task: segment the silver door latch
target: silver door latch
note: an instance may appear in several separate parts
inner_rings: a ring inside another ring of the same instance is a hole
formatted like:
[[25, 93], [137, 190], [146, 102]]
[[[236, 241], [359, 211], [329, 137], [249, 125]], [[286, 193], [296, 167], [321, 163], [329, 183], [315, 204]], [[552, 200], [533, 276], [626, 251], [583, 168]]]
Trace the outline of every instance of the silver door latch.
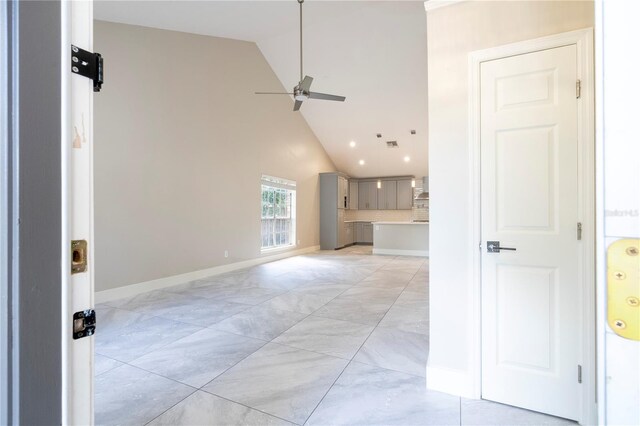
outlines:
[[502, 247], [500, 245], [500, 241], [487, 241], [487, 252], [490, 253], [498, 253], [502, 250], [505, 250], [516, 251], [516, 248]]

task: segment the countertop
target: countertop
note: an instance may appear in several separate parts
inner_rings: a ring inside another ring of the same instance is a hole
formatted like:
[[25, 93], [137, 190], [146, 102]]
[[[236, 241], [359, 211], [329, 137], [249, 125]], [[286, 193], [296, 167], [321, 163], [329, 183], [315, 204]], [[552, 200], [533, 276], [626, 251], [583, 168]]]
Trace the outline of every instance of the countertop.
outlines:
[[372, 222], [372, 224], [379, 225], [423, 225], [421, 226], [429, 225], [429, 222], [422, 222], [402, 221], [391, 222], [387, 221], [382, 221], [378, 222]]
[[364, 220], [345, 220], [344, 223], [359, 223], [357, 222], [364, 223], [373, 223], [373, 222], [369, 220], [370, 221]]

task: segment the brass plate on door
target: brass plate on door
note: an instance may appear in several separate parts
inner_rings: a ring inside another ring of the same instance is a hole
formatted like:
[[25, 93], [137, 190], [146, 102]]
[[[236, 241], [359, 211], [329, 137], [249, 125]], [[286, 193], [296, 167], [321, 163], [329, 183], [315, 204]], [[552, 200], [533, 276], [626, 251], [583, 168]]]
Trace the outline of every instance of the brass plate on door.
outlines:
[[86, 272], [87, 268], [87, 257], [88, 259], [87, 240], [73, 240], [71, 243], [71, 274], [75, 274], [79, 273]]
[[608, 247], [607, 256], [607, 321], [612, 330], [619, 336], [633, 340], [640, 341], [640, 239], [622, 239], [613, 243]]

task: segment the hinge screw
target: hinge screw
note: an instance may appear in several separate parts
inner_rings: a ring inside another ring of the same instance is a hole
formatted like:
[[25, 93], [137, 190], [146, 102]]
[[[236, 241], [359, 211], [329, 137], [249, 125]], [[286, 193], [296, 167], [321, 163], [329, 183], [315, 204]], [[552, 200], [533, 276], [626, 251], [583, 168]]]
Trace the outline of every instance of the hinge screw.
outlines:
[[628, 300], [627, 301], [628, 305], [635, 307], [636, 307], [640, 304], [640, 300], [638, 298], [634, 297], [630, 297], [626, 299]]
[[77, 73], [79, 71], [77, 67], [75, 66], [73, 66], [72, 69], [73, 72]]
[[626, 250], [627, 255], [632, 256], [637, 256], [639, 252], [638, 248], [636, 247], [628, 247]]
[[72, 59], [73, 62], [76, 63], [78, 62], [78, 58], [75, 56], [73, 56]]
[[79, 50], [76, 46], [72, 46], [72, 51], [76, 53], [80, 52], [79, 51]]
[[623, 329], [626, 328], [626, 323], [624, 321], [620, 320], [615, 320], [614, 322], [614, 326], [619, 329]]
[[626, 274], [625, 273], [620, 271], [616, 271], [614, 274], [614, 277], [619, 280], [624, 280], [626, 278]]

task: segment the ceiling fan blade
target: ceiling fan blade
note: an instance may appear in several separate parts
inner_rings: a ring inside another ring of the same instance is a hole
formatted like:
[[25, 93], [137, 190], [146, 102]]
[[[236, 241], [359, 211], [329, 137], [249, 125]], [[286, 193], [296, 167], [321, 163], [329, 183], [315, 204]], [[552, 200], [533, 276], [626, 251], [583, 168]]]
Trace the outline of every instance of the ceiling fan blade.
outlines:
[[294, 104], [293, 112], [294, 111], [298, 111], [300, 108], [302, 104], [302, 101], [296, 100]]
[[306, 92], [308, 92], [310, 89], [311, 84], [313, 80], [313, 78], [309, 76], [305, 76], [303, 80], [301, 82], [299, 86], [300, 89]]
[[255, 92], [255, 94], [265, 95], [293, 95], [293, 93], [279, 92]]
[[309, 92], [309, 98], [314, 99], [328, 100], [335, 101], [341, 101], [341, 102], [345, 101], [346, 97], [342, 96], [313, 92]]

